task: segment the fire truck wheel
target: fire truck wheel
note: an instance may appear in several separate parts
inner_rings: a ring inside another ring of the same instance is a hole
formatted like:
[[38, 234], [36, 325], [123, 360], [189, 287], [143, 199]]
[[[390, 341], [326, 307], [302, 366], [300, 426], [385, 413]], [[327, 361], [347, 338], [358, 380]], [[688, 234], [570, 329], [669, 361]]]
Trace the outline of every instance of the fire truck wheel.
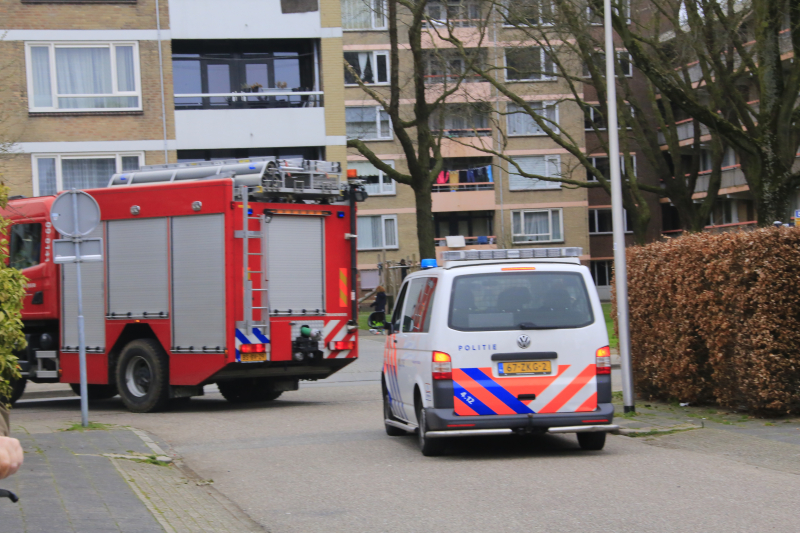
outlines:
[[282, 393], [282, 391], [276, 391], [268, 379], [262, 378], [242, 378], [238, 379], [222, 381], [217, 383], [220, 392], [227, 401], [234, 403], [241, 403], [267, 401], [271, 401], [277, 399]]
[[[110, 384], [106, 385], [96, 384], [87, 384], [88, 400], [103, 400], [111, 398], [117, 395], [118, 393], [116, 385]], [[74, 393], [80, 396], [80, 383], [72, 383], [70, 386]]]
[[13, 406], [14, 404], [23, 394], [26, 386], [27, 380], [26, 378], [21, 378], [18, 380], [16, 380], [11, 383], [12, 390], [10, 400], [9, 398], [9, 403]]
[[117, 386], [121, 398], [128, 409], [133, 412], [152, 412], [164, 409], [169, 402], [169, 381], [168, 360], [167, 356], [157, 341], [153, 339], [140, 339], [129, 342], [123, 349], [117, 362], [116, 371]]

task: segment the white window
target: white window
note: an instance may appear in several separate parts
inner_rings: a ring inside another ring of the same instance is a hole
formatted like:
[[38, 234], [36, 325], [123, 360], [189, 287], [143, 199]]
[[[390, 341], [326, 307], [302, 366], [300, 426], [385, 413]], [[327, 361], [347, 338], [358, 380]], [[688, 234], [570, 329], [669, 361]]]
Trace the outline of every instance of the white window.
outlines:
[[134, 153], [70, 154], [66, 155], [56, 154], [33, 154], [33, 182], [34, 196], [42, 196], [53, 195], [64, 190], [102, 188], [107, 186], [112, 175], [119, 172], [137, 170], [144, 162], [144, 152], [132, 152]]
[[381, 106], [372, 106], [368, 107], [348, 107], [345, 109], [346, 129], [346, 134], [348, 139], [373, 140], [392, 140], [392, 135], [391, 122], [388, 114]]
[[[631, 77], [633, 72], [632, 61], [630, 53], [624, 50], [617, 50], [616, 53], [620, 63], [619, 66], [622, 73], [625, 77]], [[601, 75], [605, 75], [605, 52], [599, 51], [593, 54], [593, 61]], [[590, 74], [588, 66], [585, 62], [583, 65], [583, 77], [588, 78]]]
[[[507, 106], [507, 134], [510, 136], [520, 136], [545, 135], [544, 131], [534, 119], [531, 115], [526, 112], [522, 107], [510, 102]], [[558, 131], [558, 107], [555, 102], [545, 102], [537, 101], [527, 103], [536, 113], [544, 119], [546, 125], [552, 130]]]
[[426, 6], [426, 14], [430, 21], [434, 25], [443, 25], [447, 24], [457, 27], [475, 27], [481, 19], [481, 14], [480, 3], [475, 0], [430, 0]]
[[[345, 52], [344, 54], [344, 58], [354, 70], [363, 83], [371, 85], [389, 84], [389, 51], [357, 52]], [[351, 73], [349, 69], [345, 68], [345, 85], [357, 85], [357, 78]]]
[[442, 49], [444, 50], [427, 51], [424, 57], [425, 67], [425, 83], [455, 83], [460, 81], [467, 82], [477, 82], [482, 81], [480, 77], [468, 70], [468, 63], [474, 60], [474, 64], [482, 65], [486, 65], [486, 57], [484, 49], [468, 49], [467, 51], [470, 56], [466, 59], [451, 50]]
[[[609, 234], [613, 232], [612, 211], [610, 208], [605, 208], [601, 209], [589, 209], [589, 234]], [[624, 232], [629, 233], [633, 232], [628, 228], [632, 227], [632, 223], [626, 209], [624, 211]]]
[[[377, 168], [367, 161], [348, 161], [348, 169], [356, 169], [358, 178], [366, 182], [365, 187], [369, 196], [388, 195], [392, 195], [396, 194], [395, 182], [382, 171]], [[394, 161], [382, 161], [394, 169]]]
[[31, 112], [117, 110], [142, 110], [138, 49], [137, 42], [91, 43], [71, 43], [26, 43], [26, 55], [29, 108]]
[[[528, 174], [546, 177], [561, 177], [560, 155], [548, 155], [546, 156], [526, 156], [514, 157], [513, 161], [517, 163], [522, 171]], [[517, 169], [513, 164], [509, 164], [509, 190], [514, 191], [552, 189], [561, 189], [561, 184], [556, 182], [526, 177], [520, 174]]]
[[563, 233], [562, 209], [542, 209], [540, 210], [530, 210], [512, 211], [512, 235], [514, 243], [543, 242], [556, 242], [564, 240]]
[[[586, 11], [587, 20], [593, 25], [600, 25], [604, 24], [603, 11], [597, 11], [590, 5], [588, 5]], [[630, 0], [618, 0], [622, 5], [623, 13], [628, 25], [631, 21], [631, 4]], [[614, 6], [614, 12], [618, 12], [617, 8]]]
[[[593, 156], [595, 157], [587, 157], [591, 163], [606, 179], [610, 179], [610, 170], [609, 161], [607, 156]], [[626, 175], [625, 157], [620, 154], [620, 170], [623, 177]], [[587, 181], [598, 181], [595, 175], [587, 170]], [[635, 155], [631, 155], [633, 168], [635, 177], [636, 174], [636, 159]]]
[[397, 219], [397, 215], [379, 215], [377, 216], [361, 216], [357, 217], [357, 236], [358, 250], [398, 249]]
[[385, 30], [387, 27], [387, 11], [386, 0], [342, 0], [341, 4], [342, 14], [342, 26], [344, 30]]
[[507, 81], [529, 81], [552, 80], [556, 78], [551, 75], [556, 73], [556, 67], [550, 56], [550, 52], [545, 47], [522, 47], [518, 48], [510, 48], [505, 50], [505, 68]]
[[554, 21], [555, 6], [552, 0], [506, 0], [505, 5], [501, 13], [503, 20], [503, 25], [507, 27], [518, 26], [541, 26], [552, 25]]

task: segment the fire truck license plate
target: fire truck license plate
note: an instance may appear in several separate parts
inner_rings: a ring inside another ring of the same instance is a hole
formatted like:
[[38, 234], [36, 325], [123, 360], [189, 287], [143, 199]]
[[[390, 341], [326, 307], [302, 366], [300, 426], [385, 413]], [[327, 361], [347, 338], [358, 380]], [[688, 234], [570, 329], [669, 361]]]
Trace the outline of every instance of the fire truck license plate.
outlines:
[[264, 362], [267, 360], [266, 353], [240, 353], [240, 362]]
[[524, 361], [522, 362], [516, 362], [498, 363], [498, 371], [499, 375], [532, 374], [551, 374], [551, 361]]

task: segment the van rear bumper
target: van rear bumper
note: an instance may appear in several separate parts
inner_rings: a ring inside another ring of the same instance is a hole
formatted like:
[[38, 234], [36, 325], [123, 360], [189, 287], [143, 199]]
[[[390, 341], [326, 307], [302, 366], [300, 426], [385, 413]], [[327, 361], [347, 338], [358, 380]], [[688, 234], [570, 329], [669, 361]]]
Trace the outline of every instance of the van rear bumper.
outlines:
[[[553, 433], [561, 432], [604, 431], [607, 424], [609, 432], [618, 428], [612, 425], [614, 413], [614, 406], [610, 403], [600, 403], [597, 410], [590, 412], [504, 415], [456, 416], [452, 409], [444, 408], [439, 409], [433, 408], [426, 409], [426, 417], [428, 425], [428, 431], [444, 431], [463, 432], [474, 430], [508, 429], [526, 432], [547, 432], [551, 427]], [[559, 432], [558, 428], [564, 428]]]

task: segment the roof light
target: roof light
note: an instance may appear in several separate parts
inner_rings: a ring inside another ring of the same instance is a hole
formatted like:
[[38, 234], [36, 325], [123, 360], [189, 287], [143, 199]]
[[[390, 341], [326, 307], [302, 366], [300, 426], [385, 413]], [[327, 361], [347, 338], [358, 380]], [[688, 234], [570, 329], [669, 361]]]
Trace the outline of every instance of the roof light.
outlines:
[[452, 380], [452, 373], [451, 358], [448, 353], [434, 351], [432, 355], [432, 380]]
[[611, 375], [611, 369], [610, 346], [605, 346], [596, 350], [596, 375]]
[[420, 266], [422, 270], [427, 269], [434, 268], [438, 267], [436, 259], [422, 259]]
[[442, 259], [446, 261], [473, 260], [508, 259], [560, 258], [563, 257], [580, 257], [583, 253], [582, 247], [560, 247], [558, 248], [498, 249], [492, 250], [451, 250], [442, 252]]

